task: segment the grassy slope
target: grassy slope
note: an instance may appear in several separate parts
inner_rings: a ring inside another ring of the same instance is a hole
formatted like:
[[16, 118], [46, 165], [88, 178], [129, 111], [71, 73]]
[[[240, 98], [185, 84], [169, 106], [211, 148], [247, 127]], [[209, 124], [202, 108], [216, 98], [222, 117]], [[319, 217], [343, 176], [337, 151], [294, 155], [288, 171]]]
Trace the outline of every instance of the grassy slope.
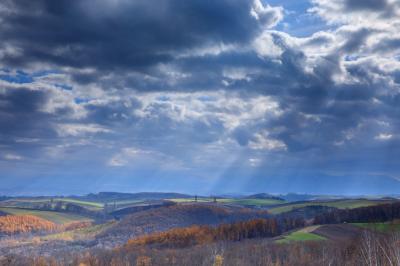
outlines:
[[348, 200], [326, 201], [315, 201], [303, 203], [296, 203], [288, 205], [275, 207], [268, 210], [273, 214], [279, 214], [285, 212], [291, 211], [291, 210], [308, 206], [322, 206], [335, 207], [340, 209], [344, 209], [348, 208], [350, 209], [354, 208], [371, 206], [381, 204], [387, 203], [391, 203], [393, 201], [387, 200], [389, 201], [367, 200], [361, 199], [358, 199], [354, 200]]
[[48, 211], [33, 210], [16, 208], [1, 207], [0, 210], [6, 213], [13, 215], [31, 215], [39, 217], [53, 222], [57, 224], [63, 224], [78, 221], [91, 220], [88, 218], [83, 216], [72, 214], [56, 212]]
[[287, 243], [297, 241], [317, 241], [326, 240], [326, 238], [313, 233], [311, 232], [314, 230], [319, 226], [311, 226], [291, 233], [276, 241], [278, 243]]

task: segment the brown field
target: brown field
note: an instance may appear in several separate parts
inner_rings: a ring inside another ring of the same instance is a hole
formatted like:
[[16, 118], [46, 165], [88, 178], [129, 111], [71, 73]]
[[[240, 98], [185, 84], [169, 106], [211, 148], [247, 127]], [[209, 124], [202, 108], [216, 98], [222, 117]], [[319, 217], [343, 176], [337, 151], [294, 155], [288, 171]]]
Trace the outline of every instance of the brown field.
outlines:
[[313, 233], [334, 241], [346, 241], [355, 239], [361, 236], [363, 230], [359, 227], [349, 224], [332, 224], [330, 225], [323, 225], [319, 226], [314, 230], [311, 232]]

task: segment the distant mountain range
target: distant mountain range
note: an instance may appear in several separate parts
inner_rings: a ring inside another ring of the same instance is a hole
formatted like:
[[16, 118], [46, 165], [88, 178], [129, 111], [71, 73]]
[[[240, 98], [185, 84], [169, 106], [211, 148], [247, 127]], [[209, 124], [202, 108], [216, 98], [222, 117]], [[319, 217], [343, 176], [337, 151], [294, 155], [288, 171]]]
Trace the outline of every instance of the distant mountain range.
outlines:
[[166, 199], [183, 198], [187, 198], [194, 197], [186, 194], [177, 193], [151, 192], [128, 193], [112, 192], [101, 192], [94, 194], [93, 193], [83, 196], [73, 196], [82, 200], [97, 201], [102, 201], [107, 202], [115, 200], [133, 200], [138, 199], [143, 200], [159, 200]]

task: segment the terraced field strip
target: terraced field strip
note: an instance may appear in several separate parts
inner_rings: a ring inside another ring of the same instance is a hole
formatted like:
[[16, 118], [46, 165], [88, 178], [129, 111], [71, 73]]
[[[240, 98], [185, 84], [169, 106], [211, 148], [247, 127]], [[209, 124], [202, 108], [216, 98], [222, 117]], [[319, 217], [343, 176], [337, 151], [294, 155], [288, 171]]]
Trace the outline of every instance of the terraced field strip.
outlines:
[[60, 201], [65, 202], [72, 203], [83, 206], [84, 207], [88, 207], [100, 209], [104, 207], [104, 204], [102, 203], [97, 202], [85, 201], [68, 198], [55, 198], [54, 200], [55, 202]]
[[389, 201], [377, 200], [340, 200], [336, 201], [316, 201], [301, 203], [295, 203], [282, 206], [275, 207], [268, 210], [273, 214], [278, 214], [290, 211], [296, 209], [309, 206], [322, 206], [333, 207], [341, 209], [347, 209], [345, 208], [351, 209], [361, 207], [365, 207], [377, 205], [382, 204], [391, 203], [394, 201], [388, 200]]
[[31, 215], [39, 217], [53, 222], [57, 224], [64, 224], [76, 221], [87, 221], [91, 220], [90, 218], [78, 215], [58, 212], [48, 211], [32, 210], [28, 209], [16, 208], [1, 207], [0, 210], [11, 215]]

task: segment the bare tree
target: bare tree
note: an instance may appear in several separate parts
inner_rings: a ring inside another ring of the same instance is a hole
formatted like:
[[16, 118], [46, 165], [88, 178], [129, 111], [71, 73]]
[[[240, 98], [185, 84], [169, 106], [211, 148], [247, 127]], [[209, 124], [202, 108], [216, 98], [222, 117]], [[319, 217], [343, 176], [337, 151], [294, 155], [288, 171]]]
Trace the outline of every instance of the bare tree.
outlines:
[[377, 266], [378, 264], [378, 249], [377, 240], [375, 236], [369, 231], [365, 230], [362, 235], [361, 245], [360, 248], [361, 258], [363, 262], [363, 265], [372, 266]]

